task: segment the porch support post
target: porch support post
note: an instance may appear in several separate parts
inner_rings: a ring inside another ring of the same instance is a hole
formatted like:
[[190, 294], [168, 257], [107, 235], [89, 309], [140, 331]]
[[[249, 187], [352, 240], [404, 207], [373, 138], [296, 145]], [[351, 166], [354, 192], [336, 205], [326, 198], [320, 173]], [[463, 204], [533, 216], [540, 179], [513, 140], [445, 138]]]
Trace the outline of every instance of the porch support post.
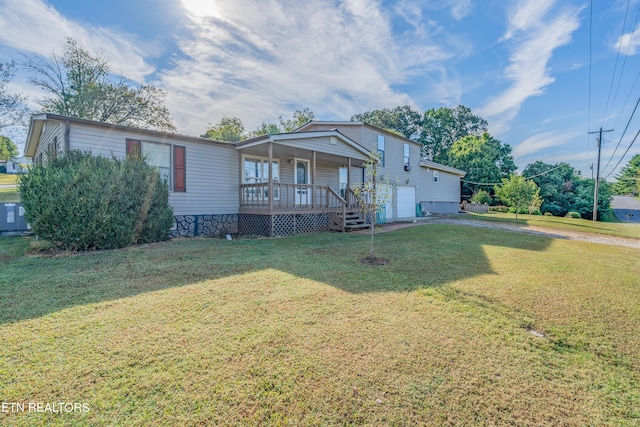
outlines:
[[272, 216], [273, 206], [273, 182], [272, 178], [273, 172], [273, 142], [269, 140], [268, 145], [268, 174], [269, 172], [268, 181], [268, 205], [270, 213]]
[[316, 151], [312, 151], [312, 175], [311, 180], [312, 188], [312, 208], [316, 208], [316, 195], [315, 191], [316, 177]]
[[347, 170], [347, 189], [345, 192], [345, 198], [347, 202], [348, 204], [349, 202], [349, 193], [351, 186], [351, 167], [352, 161], [351, 157], [348, 157]]
[[242, 152], [238, 150], [238, 164], [240, 165], [239, 170], [239, 184], [240, 182], [238, 195], [239, 197], [239, 206], [243, 208], [243, 186], [242, 188], [243, 180], [243, 176], [244, 166], [242, 160]]

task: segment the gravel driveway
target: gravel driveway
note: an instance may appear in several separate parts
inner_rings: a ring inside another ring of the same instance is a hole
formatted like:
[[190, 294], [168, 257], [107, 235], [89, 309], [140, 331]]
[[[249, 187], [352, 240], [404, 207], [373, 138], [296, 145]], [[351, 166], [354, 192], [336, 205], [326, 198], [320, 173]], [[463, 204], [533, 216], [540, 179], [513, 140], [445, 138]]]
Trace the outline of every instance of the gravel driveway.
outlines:
[[[622, 246], [640, 249], [640, 239], [627, 238], [586, 233], [532, 226], [523, 226], [512, 224], [495, 222], [450, 218], [432, 218], [427, 220], [423, 219], [414, 223], [391, 223], [384, 226], [381, 231], [384, 232], [413, 226], [437, 223], [441, 223], [470, 226], [491, 229], [497, 229], [514, 232], [537, 235], [553, 238], [581, 241]], [[359, 231], [364, 235], [368, 230]]]

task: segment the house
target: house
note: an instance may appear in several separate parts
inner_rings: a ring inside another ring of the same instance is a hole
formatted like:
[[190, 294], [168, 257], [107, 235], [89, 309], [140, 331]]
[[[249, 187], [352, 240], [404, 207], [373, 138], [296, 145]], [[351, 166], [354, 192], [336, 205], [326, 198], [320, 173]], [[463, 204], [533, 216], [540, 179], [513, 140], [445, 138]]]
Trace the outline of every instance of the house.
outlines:
[[[4, 173], [10, 174], [14, 174], [26, 172], [27, 168], [31, 163], [31, 159], [26, 157], [18, 157], [18, 158], [7, 160], [9, 161], [0, 161], [0, 170], [4, 170]], [[4, 169], [1, 168], [4, 167]]]
[[420, 144], [381, 129], [358, 122], [335, 122], [313, 121], [290, 133], [265, 135], [236, 143], [230, 143], [189, 136], [116, 125], [50, 114], [41, 114], [32, 116], [24, 154], [32, 158], [37, 165], [68, 149], [89, 150], [95, 155], [125, 157], [128, 153], [141, 152], [169, 183], [169, 204], [173, 207], [176, 223], [171, 233], [175, 236], [213, 235], [232, 233], [279, 236], [333, 229], [343, 231], [363, 225], [351, 187], [363, 182], [365, 174], [364, 164], [373, 150], [378, 150], [382, 159], [381, 172], [393, 185], [391, 201], [384, 211], [387, 220], [416, 217], [417, 203], [425, 210], [438, 213], [457, 212], [460, 199], [460, 178], [465, 175], [462, 171], [420, 159]]

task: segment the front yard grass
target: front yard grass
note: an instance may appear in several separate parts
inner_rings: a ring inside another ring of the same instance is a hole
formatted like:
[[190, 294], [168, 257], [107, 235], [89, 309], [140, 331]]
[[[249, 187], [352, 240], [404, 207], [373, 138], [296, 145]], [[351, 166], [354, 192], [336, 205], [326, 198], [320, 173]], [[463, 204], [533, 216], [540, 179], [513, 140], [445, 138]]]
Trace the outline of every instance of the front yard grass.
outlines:
[[507, 222], [513, 224], [526, 225], [567, 230], [588, 233], [602, 234], [619, 237], [624, 237], [640, 239], [640, 224], [616, 222], [605, 222], [601, 221], [595, 222], [591, 220], [548, 216], [540, 215], [532, 215], [520, 214], [516, 220], [515, 214], [507, 213], [490, 212], [485, 214], [481, 213], [470, 213], [463, 215], [456, 215], [456, 217], [467, 219]]
[[79, 402], [89, 404], [88, 413], [0, 413], [0, 424], [23, 426], [46, 425], [476, 425], [631, 426], [640, 424], [640, 250], [446, 224], [429, 224], [377, 235], [377, 255], [391, 259], [387, 266], [368, 266], [357, 261], [368, 253], [368, 236], [328, 233], [277, 239], [242, 240], [184, 239], [114, 251], [46, 256], [24, 254], [34, 242], [31, 238], [0, 238], [0, 337], [0, 394], [3, 402]]
[[20, 197], [19, 192], [17, 188], [1, 188], [0, 186], [0, 202], [18, 202], [20, 201]]
[[10, 174], [0, 173], [0, 185], [9, 185], [9, 184], [13, 185], [17, 184], [17, 180], [18, 174]]

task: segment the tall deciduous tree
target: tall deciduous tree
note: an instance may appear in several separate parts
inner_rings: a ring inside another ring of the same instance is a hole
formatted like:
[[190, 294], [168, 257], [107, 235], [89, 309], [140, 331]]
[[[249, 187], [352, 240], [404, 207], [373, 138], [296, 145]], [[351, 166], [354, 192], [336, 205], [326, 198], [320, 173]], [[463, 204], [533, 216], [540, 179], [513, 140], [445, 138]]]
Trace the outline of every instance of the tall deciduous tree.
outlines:
[[252, 137], [269, 134], [286, 133], [291, 132], [305, 124], [316, 119], [315, 115], [309, 108], [305, 108], [302, 110], [296, 110], [293, 114], [293, 118], [285, 120], [281, 115], [279, 118], [279, 123], [276, 123], [263, 121], [259, 127], [253, 131], [249, 133], [248, 137]]
[[216, 124], [210, 127], [201, 137], [206, 138], [223, 141], [236, 142], [245, 139], [245, 128], [241, 119], [234, 117], [223, 116], [221, 120]]
[[523, 176], [517, 175], [511, 175], [509, 179], [503, 178], [502, 181], [502, 185], [496, 186], [495, 191], [496, 193], [507, 205], [515, 208], [516, 219], [520, 211], [533, 205], [539, 203], [541, 199], [538, 186], [532, 180], [526, 180]]
[[390, 131], [394, 133], [397, 133], [406, 138], [416, 140], [420, 135], [422, 127], [422, 117], [420, 112], [413, 110], [409, 105], [395, 107], [394, 109], [386, 109], [386, 108], [374, 110], [352, 116], [350, 121], [358, 121]]
[[422, 122], [422, 129], [420, 135], [419, 140], [424, 146], [423, 153], [426, 157], [436, 162], [447, 164], [450, 159], [449, 152], [455, 143], [466, 136], [472, 136], [479, 137], [488, 130], [488, 125], [487, 121], [478, 116], [473, 114], [469, 108], [462, 105], [460, 105], [453, 109], [445, 107], [437, 109], [429, 109], [424, 114]]
[[0, 135], [0, 160], [7, 161], [12, 159], [18, 156], [19, 152], [17, 147], [10, 138]]
[[640, 195], [640, 153], [632, 157], [628, 164], [624, 167], [616, 178], [617, 181], [614, 185], [612, 190], [615, 194], [636, 196]]
[[541, 161], [537, 161], [528, 165], [523, 172], [523, 177], [530, 178], [539, 186], [541, 196], [543, 200], [541, 207], [542, 212], [549, 212], [554, 215], [559, 216], [563, 216], [570, 211], [574, 196], [575, 183], [580, 180], [579, 173], [574, 168], [569, 165], [564, 163], [552, 164], [548, 164]]
[[112, 77], [108, 59], [98, 53], [92, 54], [79, 46], [75, 40], [68, 38], [62, 56], [53, 52], [49, 60], [36, 56], [28, 59], [24, 66], [31, 75], [31, 83], [45, 91], [47, 95], [41, 102], [44, 111], [74, 117], [116, 124], [169, 131], [174, 131], [175, 127], [164, 103], [166, 92], [153, 86], [137, 86], [124, 76]]
[[14, 62], [9, 62], [5, 63], [0, 63], [0, 130], [7, 127], [21, 124], [25, 116], [28, 114], [28, 110], [24, 104], [25, 99], [23, 95], [10, 93], [7, 88], [14, 76], [16, 67]]
[[502, 179], [512, 174], [517, 168], [511, 154], [511, 147], [501, 142], [485, 132], [480, 136], [466, 136], [455, 142], [450, 149], [447, 164], [467, 172], [463, 185], [464, 194], [468, 195], [476, 193], [479, 189], [490, 190]]

